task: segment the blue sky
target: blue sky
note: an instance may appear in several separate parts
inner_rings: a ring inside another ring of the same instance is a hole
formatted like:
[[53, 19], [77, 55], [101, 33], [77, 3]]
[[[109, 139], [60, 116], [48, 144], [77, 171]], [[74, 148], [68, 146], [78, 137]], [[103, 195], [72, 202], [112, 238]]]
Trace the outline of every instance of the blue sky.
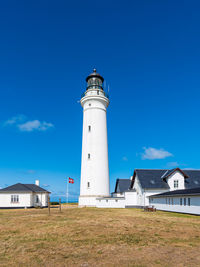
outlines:
[[199, 1], [61, 1], [2, 1], [0, 11], [0, 125], [0, 188], [18, 182], [32, 183], [35, 179], [39, 179], [41, 185], [52, 191], [54, 198], [58, 196], [64, 197], [67, 177], [75, 178], [75, 184], [70, 185], [70, 200], [78, 199], [81, 157], [82, 122], [82, 108], [78, 102], [82, 93], [85, 89], [85, 79], [95, 66], [110, 88], [110, 105], [108, 109], [108, 136], [111, 191], [113, 190], [116, 178], [130, 178], [135, 168], [171, 168], [175, 167], [199, 169], [200, 131], [200, 30]]

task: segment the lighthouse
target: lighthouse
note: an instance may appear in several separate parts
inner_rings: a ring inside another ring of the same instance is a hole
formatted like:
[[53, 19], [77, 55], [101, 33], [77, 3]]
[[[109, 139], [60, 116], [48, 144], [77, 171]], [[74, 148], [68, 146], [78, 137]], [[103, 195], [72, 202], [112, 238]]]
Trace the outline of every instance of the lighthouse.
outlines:
[[102, 76], [94, 69], [92, 73], [86, 78], [87, 86], [86, 90], [83, 94], [80, 102], [83, 109], [83, 121], [82, 144], [81, 178], [80, 191], [79, 202], [79, 206], [96, 206], [96, 198], [101, 197], [109, 197], [109, 173], [108, 154], [107, 131], [107, 108], [109, 104], [109, 99], [103, 88], [103, 84], [104, 80]]

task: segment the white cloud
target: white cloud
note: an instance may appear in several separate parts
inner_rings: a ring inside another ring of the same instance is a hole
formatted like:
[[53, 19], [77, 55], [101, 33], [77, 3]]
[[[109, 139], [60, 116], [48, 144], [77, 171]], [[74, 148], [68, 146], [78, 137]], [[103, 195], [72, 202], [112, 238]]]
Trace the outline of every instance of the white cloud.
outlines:
[[167, 167], [172, 168], [174, 167], [178, 167], [179, 165], [179, 163], [177, 162], [168, 162], [167, 165]]
[[38, 120], [34, 120], [32, 121], [28, 121], [22, 124], [18, 124], [17, 127], [18, 127], [20, 131], [30, 132], [36, 130], [41, 131], [45, 131], [49, 129], [50, 128], [54, 127], [55, 126], [51, 123], [48, 123], [44, 121], [45, 122], [41, 122]]
[[25, 115], [18, 115], [4, 122], [4, 126], [13, 126], [17, 127], [20, 131], [26, 132], [39, 131], [45, 131], [49, 129], [54, 127], [55, 126], [51, 123], [43, 121], [44, 122], [42, 122], [38, 120], [30, 120], [28, 121]]
[[41, 186], [48, 188], [46, 187], [50, 187], [50, 185], [48, 184], [44, 184]]
[[37, 171], [33, 170], [28, 170], [27, 173], [29, 174], [33, 174]]
[[122, 157], [123, 162], [124, 161], [128, 161], [128, 159], [125, 155], [124, 157]]
[[147, 159], [152, 160], [158, 159], [162, 159], [173, 156], [171, 153], [163, 149], [158, 149], [150, 147], [148, 148], [144, 147], [143, 150], [144, 148], [144, 153], [142, 153], [142, 158], [143, 160]]
[[5, 120], [4, 126], [12, 125], [16, 124], [21, 123], [26, 120], [26, 116], [21, 114], [22, 115], [19, 115], [15, 116], [10, 119], [6, 121]]

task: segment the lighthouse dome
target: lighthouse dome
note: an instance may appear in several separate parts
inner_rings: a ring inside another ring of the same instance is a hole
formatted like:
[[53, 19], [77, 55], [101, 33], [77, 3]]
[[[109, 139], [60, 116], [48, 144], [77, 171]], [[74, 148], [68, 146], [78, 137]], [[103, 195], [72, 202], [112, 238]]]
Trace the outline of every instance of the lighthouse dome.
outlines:
[[96, 69], [93, 69], [93, 72], [86, 78], [86, 82], [90, 81], [88, 80], [92, 78], [97, 78], [101, 80], [103, 84], [104, 79], [99, 73], [98, 74]]

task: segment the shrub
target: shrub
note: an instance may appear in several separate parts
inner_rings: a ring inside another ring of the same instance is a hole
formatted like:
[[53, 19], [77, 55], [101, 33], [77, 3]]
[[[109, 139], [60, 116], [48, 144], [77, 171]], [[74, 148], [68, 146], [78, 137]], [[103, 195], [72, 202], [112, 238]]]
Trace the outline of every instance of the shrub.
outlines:
[[55, 202], [50, 202], [50, 205], [59, 205], [59, 202], [53, 201]]

